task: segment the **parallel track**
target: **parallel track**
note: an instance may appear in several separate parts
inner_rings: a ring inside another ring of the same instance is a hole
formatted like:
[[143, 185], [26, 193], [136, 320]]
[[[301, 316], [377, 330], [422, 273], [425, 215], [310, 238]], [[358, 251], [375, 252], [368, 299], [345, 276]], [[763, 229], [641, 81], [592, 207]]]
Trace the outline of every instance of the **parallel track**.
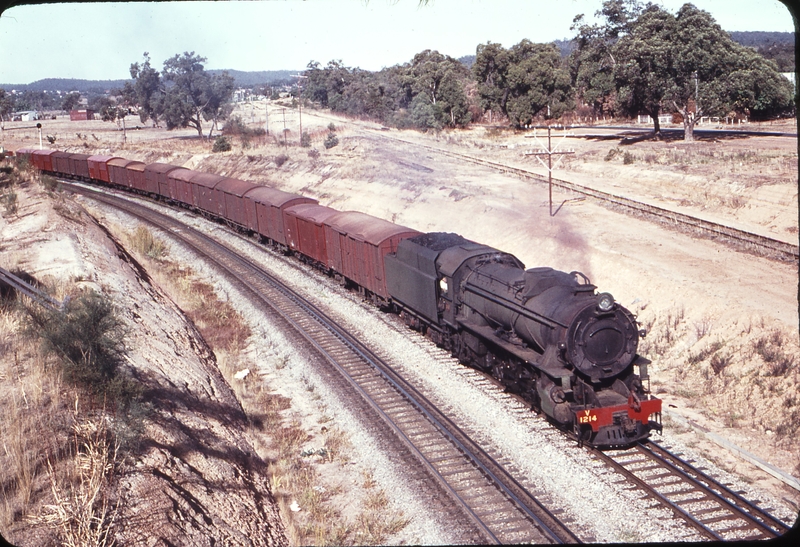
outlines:
[[[797, 262], [800, 257], [800, 247], [796, 245], [681, 213], [657, 206], [645, 203], [553, 177], [552, 182], [555, 187], [597, 200], [608, 205], [621, 208], [631, 213], [671, 225], [685, 227], [712, 238], [719, 238], [733, 242], [759, 255], [784, 261]], [[372, 130], [366, 130], [371, 134], [381, 138], [397, 141], [419, 147], [435, 153], [487, 167], [505, 173], [509, 173], [524, 179], [532, 180], [547, 184], [548, 178], [528, 170], [488, 160], [394, 137]]]
[[673, 511], [676, 516], [683, 519], [705, 537], [713, 541], [732, 540], [759, 540], [779, 537], [790, 529], [787, 525], [679, 457], [653, 441], [636, 444], [628, 450], [613, 452], [592, 451], [595, 456], [643, 490], [647, 496]]
[[577, 543], [581, 540], [552, 513], [538, 502], [513, 476], [471, 439], [454, 423], [388, 365], [313, 305], [255, 264], [181, 222], [138, 204], [70, 184], [67, 189], [120, 209], [160, 228], [215, 264], [248, 294], [272, 308], [302, 335], [368, 404], [472, 522], [485, 541], [497, 543]]

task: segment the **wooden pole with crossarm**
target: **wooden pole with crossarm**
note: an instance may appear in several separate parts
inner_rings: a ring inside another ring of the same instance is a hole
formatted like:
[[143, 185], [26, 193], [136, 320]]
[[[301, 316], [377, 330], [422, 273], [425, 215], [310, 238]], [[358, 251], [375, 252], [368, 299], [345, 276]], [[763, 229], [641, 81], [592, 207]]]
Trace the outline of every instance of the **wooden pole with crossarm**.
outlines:
[[[556, 163], [556, 167], [563, 156], [569, 154], [574, 154], [574, 150], [564, 151], [558, 151], [556, 150], [561, 143], [567, 136], [566, 131], [561, 142], [558, 143], [554, 149], [551, 143], [551, 126], [547, 125], [547, 147], [545, 148], [539, 143], [542, 148], [540, 152], [527, 152], [523, 155], [527, 156], [531, 155], [536, 157], [548, 170], [549, 194], [549, 203], [550, 217], [554, 216], [553, 210], [552, 189], [552, 172], [554, 168], [552, 161], [552, 155], [558, 156]], [[545, 154], [548, 159], [547, 164], [538, 156], [544, 156]], [[533, 138], [539, 142], [535, 132], [535, 127]]]

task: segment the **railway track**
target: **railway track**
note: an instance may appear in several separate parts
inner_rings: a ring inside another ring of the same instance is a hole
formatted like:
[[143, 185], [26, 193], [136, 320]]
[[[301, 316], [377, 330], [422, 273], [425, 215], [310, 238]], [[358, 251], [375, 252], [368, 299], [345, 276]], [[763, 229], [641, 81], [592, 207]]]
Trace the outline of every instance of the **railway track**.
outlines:
[[734, 540], [761, 540], [779, 537], [789, 530], [788, 526], [762, 509], [692, 465], [690, 461], [685, 460], [653, 441], [648, 441], [634, 446], [626, 450], [611, 452], [592, 451], [595, 457], [608, 465], [642, 490], [647, 497], [669, 509], [678, 517], [684, 520], [704, 537], [713, 541]]
[[[687, 228], [704, 236], [731, 242], [758, 255], [789, 262], [797, 262], [800, 257], [800, 247], [796, 245], [681, 213], [581, 185], [561, 179], [552, 178], [553, 186], [582, 196], [588, 197], [610, 206], [623, 209], [627, 212], [673, 226]], [[369, 133], [383, 139], [393, 140], [420, 147], [432, 152], [487, 167], [505, 173], [509, 173], [524, 179], [531, 180], [547, 184], [548, 178], [528, 170], [473, 156], [410, 141], [387, 135], [379, 131], [367, 129]]]
[[489, 455], [442, 412], [382, 360], [313, 305], [258, 266], [219, 243], [175, 219], [128, 200], [69, 184], [66, 189], [122, 210], [160, 228], [222, 269], [244, 293], [274, 310], [305, 339], [363, 400], [391, 431], [402, 445], [415, 456], [421, 467], [444, 491], [473, 525], [485, 542], [502, 543], [577, 543], [581, 540], [514, 478], [510, 472]]

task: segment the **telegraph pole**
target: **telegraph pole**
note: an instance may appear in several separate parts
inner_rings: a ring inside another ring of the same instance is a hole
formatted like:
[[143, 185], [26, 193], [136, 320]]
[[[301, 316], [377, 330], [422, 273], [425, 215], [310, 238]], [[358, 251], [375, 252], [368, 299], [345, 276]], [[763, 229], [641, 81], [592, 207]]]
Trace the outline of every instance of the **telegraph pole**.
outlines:
[[298, 78], [298, 89], [299, 111], [299, 119], [300, 139], [300, 143], [302, 147], [302, 144], [303, 133], [302, 128], [302, 88], [301, 84], [301, 80], [308, 77], [303, 75], [297, 74], [299, 75], [293, 75], [293, 77]]
[[[546, 149], [540, 142], [536, 134], [536, 127], [534, 127], [534, 133], [532, 137], [537, 141], [541, 148], [540, 152], [527, 152], [523, 154], [527, 156], [530, 155], [537, 157], [535, 158], [546, 167], [548, 171], [549, 195], [549, 205], [550, 217], [554, 216], [553, 210], [552, 187], [552, 172], [555, 167], [552, 162], [552, 155], [558, 156], [556, 162], [556, 167], [565, 154], [574, 154], [574, 150], [564, 151], [557, 151], [558, 146], [564, 141], [567, 136], [566, 130], [561, 141], [553, 148], [551, 142], [551, 126], [547, 125], [547, 145]], [[544, 155], [547, 155], [547, 164], [539, 157]]]

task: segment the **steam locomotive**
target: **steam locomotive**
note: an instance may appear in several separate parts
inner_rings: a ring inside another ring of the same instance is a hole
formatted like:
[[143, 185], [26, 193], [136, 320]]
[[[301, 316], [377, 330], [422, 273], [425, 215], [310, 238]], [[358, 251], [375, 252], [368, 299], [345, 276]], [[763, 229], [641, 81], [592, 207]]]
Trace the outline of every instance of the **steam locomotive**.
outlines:
[[644, 330], [639, 330], [634, 316], [607, 293], [598, 293], [584, 274], [543, 268], [526, 269], [515, 256], [450, 233], [424, 233], [355, 211], [339, 211], [319, 204], [317, 200], [255, 183], [161, 163], [148, 164], [113, 156], [74, 154], [52, 150], [17, 149], [16, 157], [44, 173], [120, 188], [185, 207], [232, 226], [314, 266], [355, 289], [378, 306], [397, 312], [406, 324], [452, 352], [462, 362], [494, 376], [510, 391], [520, 394], [558, 426], [571, 432], [581, 441], [600, 447], [626, 446], [648, 437], [652, 430], [661, 431], [661, 401], [650, 394], [646, 359], [636, 354]]
[[449, 233], [427, 233], [400, 241], [396, 252], [385, 257], [387, 285], [395, 306], [407, 325], [426, 334], [437, 344], [450, 350], [460, 361], [490, 374], [512, 391], [522, 395], [560, 427], [572, 430], [580, 441], [603, 447], [623, 446], [648, 437], [650, 430], [660, 430], [661, 400], [649, 396], [648, 361], [636, 353], [639, 337], [644, 335], [631, 312], [617, 303], [609, 293], [596, 293], [596, 287], [580, 272], [567, 273], [544, 267], [528, 269], [512, 255]]

